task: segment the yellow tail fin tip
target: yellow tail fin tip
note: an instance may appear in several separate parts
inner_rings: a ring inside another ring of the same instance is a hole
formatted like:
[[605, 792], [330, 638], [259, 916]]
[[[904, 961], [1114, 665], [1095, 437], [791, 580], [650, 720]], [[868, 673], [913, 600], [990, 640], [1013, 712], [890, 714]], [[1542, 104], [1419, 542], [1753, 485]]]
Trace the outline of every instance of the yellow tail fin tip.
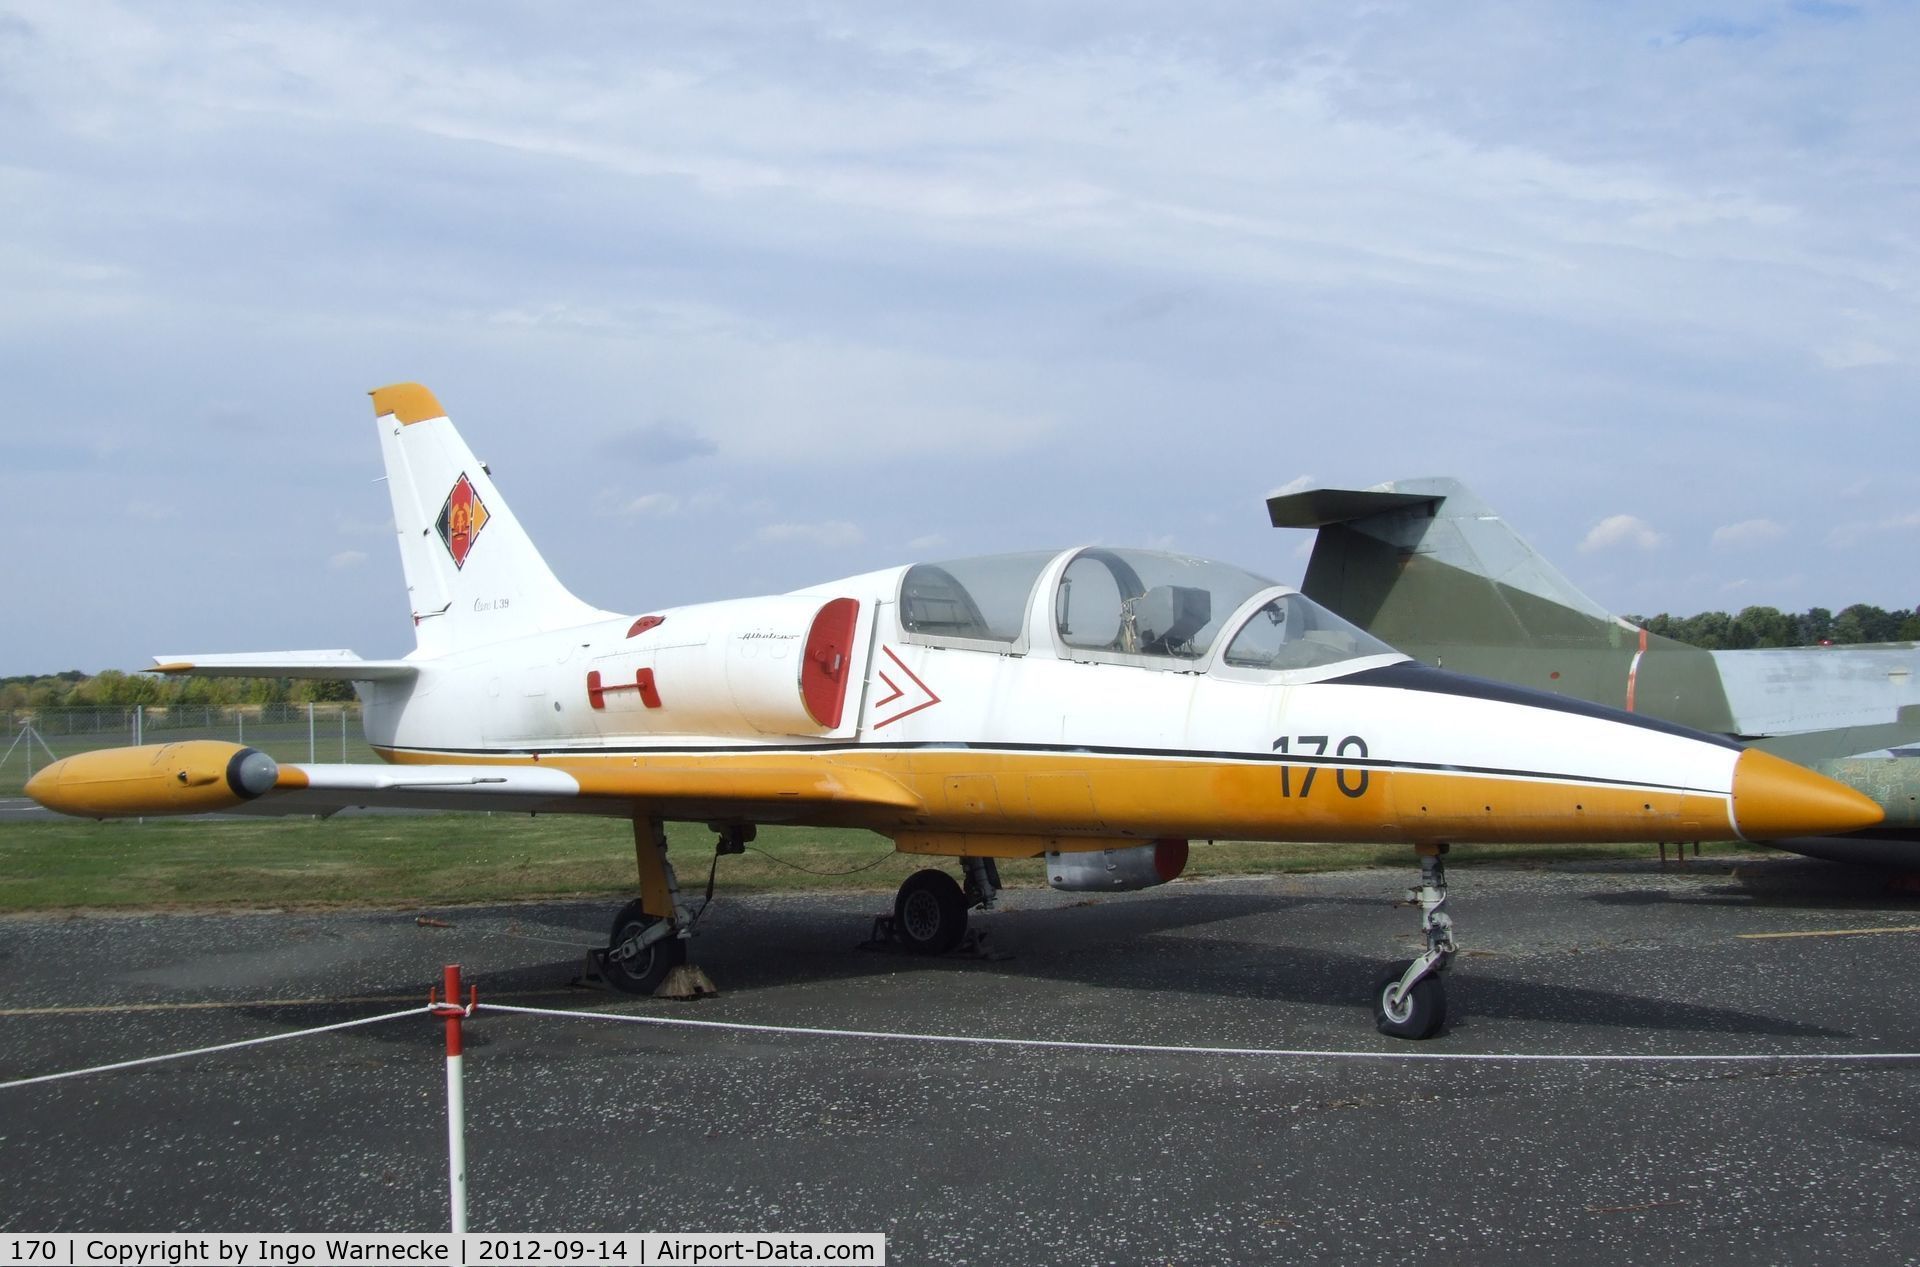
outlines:
[[376, 417], [392, 414], [404, 425], [447, 415], [431, 391], [417, 383], [398, 383], [375, 389], [370, 393]]

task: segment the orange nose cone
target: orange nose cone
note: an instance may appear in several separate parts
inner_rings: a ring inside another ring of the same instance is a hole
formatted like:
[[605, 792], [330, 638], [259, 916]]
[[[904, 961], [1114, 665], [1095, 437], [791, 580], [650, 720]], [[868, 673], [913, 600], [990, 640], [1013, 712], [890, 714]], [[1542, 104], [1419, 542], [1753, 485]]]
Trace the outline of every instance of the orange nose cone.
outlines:
[[1874, 826], [1884, 820], [1884, 809], [1868, 797], [1832, 779], [1762, 751], [1748, 749], [1736, 761], [1733, 783], [1732, 814], [1735, 829], [1743, 839], [1753, 840], [1839, 834]]
[[32, 776], [24, 786], [25, 793], [37, 803], [50, 808], [57, 808], [49, 804], [49, 798], [57, 796], [57, 789], [65, 761], [56, 761]]

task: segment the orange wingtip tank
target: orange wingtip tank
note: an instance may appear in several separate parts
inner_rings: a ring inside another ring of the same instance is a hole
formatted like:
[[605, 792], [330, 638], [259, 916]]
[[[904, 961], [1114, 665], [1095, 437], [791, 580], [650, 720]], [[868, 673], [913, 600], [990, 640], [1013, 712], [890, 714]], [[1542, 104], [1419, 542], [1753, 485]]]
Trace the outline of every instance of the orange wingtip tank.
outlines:
[[62, 813], [95, 818], [192, 814], [232, 808], [256, 797], [299, 772], [281, 769], [275, 761], [257, 749], [218, 741], [200, 740], [83, 753], [54, 762], [29, 780], [25, 790], [39, 804]]

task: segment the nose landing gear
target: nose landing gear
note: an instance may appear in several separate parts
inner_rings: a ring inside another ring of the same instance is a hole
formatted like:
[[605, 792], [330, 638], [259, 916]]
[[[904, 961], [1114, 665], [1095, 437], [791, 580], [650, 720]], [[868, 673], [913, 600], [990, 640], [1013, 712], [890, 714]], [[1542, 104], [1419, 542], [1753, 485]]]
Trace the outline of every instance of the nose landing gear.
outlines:
[[1418, 1040], [1432, 1037], [1444, 1026], [1447, 1016], [1447, 1001], [1443, 974], [1456, 950], [1452, 937], [1452, 920], [1445, 910], [1447, 895], [1444, 863], [1446, 844], [1416, 845], [1421, 861], [1421, 885], [1408, 891], [1408, 902], [1420, 905], [1427, 948], [1418, 958], [1390, 969], [1376, 984], [1373, 1001], [1376, 1024], [1380, 1032], [1393, 1037]]

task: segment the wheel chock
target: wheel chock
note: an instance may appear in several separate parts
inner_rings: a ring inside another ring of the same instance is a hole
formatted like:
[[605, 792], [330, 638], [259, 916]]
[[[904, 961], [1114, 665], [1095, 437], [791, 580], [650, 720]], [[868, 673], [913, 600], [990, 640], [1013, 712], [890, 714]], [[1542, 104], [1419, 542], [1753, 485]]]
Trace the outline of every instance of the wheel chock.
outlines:
[[719, 991], [709, 977], [697, 965], [683, 964], [673, 967], [653, 993], [653, 997], [660, 998], [689, 1000], [717, 996]]
[[604, 975], [604, 962], [606, 951], [602, 948], [593, 948], [585, 952], [579, 974], [568, 982], [569, 987], [611, 992], [612, 988], [607, 982]]
[[[942, 955], [927, 956], [913, 955], [915, 959], [934, 961], [942, 959], [962, 959], [989, 962], [998, 962], [1014, 958], [1011, 953], [988, 947], [988, 933], [971, 927], [963, 933], [960, 943]], [[897, 931], [893, 916], [875, 916], [871, 938], [855, 945], [856, 950], [907, 955], [911, 953], [904, 945]]]

